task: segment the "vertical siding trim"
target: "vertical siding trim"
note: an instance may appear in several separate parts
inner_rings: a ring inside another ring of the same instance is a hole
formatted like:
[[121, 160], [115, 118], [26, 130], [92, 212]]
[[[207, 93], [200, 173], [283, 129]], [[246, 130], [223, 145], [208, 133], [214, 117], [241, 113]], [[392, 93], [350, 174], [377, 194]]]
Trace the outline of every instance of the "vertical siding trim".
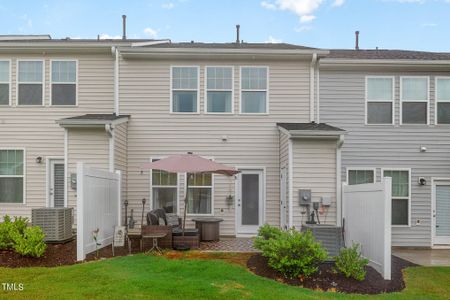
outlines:
[[289, 136], [288, 145], [288, 174], [289, 184], [288, 197], [289, 202], [288, 219], [288, 224], [290, 228], [293, 226], [293, 162], [293, 142], [291, 138]]
[[65, 173], [64, 180], [64, 184], [65, 188], [64, 193], [64, 206], [67, 207], [68, 197], [68, 129], [66, 128], [64, 128], [64, 173]]
[[338, 226], [342, 226], [342, 192], [341, 171], [341, 148], [343, 144], [344, 140], [344, 137], [345, 136], [341, 135], [337, 143], [336, 152], [336, 225]]
[[314, 120], [315, 113], [314, 104], [315, 99], [314, 98], [315, 84], [314, 86], [315, 76], [315, 68], [317, 60], [317, 55], [315, 52], [312, 57], [312, 60], [310, 66], [310, 122], [313, 122]]
[[113, 46], [114, 55], [115, 53], [114, 73], [114, 110], [116, 114], [116, 115], [120, 115], [119, 93], [119, 52], [117, 48]]
[[112, 128], [108, 125], [106, 125], [105, 128], [109, 136], [109, 170], [110, 172], [114, 172], [115, 166], [115, 152], [114, 154], [115, 146], [115, 133], [113, 128]]
[[316, 119], [317, 123], [320, 123], [320, 69], [317, 65], [316, 71], [317, 75], [316, 92], [316, 107], [317, 115]]

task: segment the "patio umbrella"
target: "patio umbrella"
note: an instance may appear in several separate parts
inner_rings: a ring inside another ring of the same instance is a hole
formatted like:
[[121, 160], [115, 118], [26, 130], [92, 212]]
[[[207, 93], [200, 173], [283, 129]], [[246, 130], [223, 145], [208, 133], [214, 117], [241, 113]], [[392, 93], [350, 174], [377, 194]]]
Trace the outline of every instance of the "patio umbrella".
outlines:
[[[235, 169], [227, 166], [188, 152], [187, 154], [180, 154], [169, 156], [154, 162], [146, 163], [141, 166], [142, 169], [155, 169], [173, 173], [188, 173], [192, 174], [199, 173], [211, 173], [220, 174], [228, 176], [232, 176], [240, 172]], [[189, 177], [186, 184], [185, 203], [183, 223], [182, 229], [184, 234], [188, 201]]]

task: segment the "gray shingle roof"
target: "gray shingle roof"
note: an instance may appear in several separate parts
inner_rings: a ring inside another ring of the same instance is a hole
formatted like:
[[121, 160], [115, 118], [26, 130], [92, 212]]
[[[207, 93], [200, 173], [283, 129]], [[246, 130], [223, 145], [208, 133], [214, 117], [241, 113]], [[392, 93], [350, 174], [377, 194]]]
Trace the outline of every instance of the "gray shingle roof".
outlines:
[[94, 120], [103, 121], [112, 121], [123, 118], [129, 118], [129, 115], [125, 115], [107, 114], [87, 114], [83, 115], [77, 116], [63, 119], [61, 120], [86, 120], [90, 121]]
[[191, 42], [181, 42], [179, 43], [168, 43], [151, 45], [145, 47], [152, 48], [199, 48], [222, 49], [266, 49], [297, 50], [301, 49], [306, 50], [319, 49], [304, 46], [284, 43], [246, 43], [248, 42], [240, 43], [213, 43]]
[[345, 130], [329, 125], [325, 123], [277, 123], [277, 126], [281, 127], [289, 131], [294, 130], [296, 131], [301, 130], [307, 130], [312, 131], [310, 130], [321, 131], [345, 131]]
[[413, 60], [450, 60], [450, 53], [440, 52], [427, 52], [421, 51], [399, 50], [388, 50], [384, 49], [372, 50], [360, 50], [338, 49], [333, 49], [335, 50], [330, 50], [330, 54], [326, 58], [339, 59], [372, 59]]
[[129, 119], [130, 115], [104, 114], [87, 114], [83, 115], [77, 116], [56, 120], [56, 123], [63, 127], [93, 126], [95, 127], [114, 124], [119, 124], [125, 122]]

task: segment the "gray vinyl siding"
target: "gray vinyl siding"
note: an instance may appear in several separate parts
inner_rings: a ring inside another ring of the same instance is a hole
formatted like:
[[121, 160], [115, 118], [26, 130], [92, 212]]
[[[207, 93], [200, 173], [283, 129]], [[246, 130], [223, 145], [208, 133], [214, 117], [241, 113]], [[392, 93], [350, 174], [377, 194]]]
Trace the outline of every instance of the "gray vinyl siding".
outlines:
[[[284, 179], [286, 182], [286, 186], [285, 197], [284, 201], [286, 206], [286, 214], [285, 218], [286, 222], [286, 225], [288, 225], [289, 219], [289, 164], [289, 136], [285, 133], [282, 131], [280, 131], [280, 138], [279, 136], [280, 142], [280, 175], [281, 173], [281, 169], [284, 168], [286, 169], [286, 178]], [[280, 189], [280, 196], [281, 194], [281, 187]]]
[[[282, 62], [264, 61], [197, 61], [193, 60], [185, 61], [122, 60], [120, 64], [120, 113], [133, 115], [128, 124], [128, 181], [127, 186], [130, 209], [141, 212], [141, 198], [150, 199], [150, 181], [149, 172], [139, 173], [140, 165], [151, 158], [190, 151], [205, 156], [212, 157], [217, 161], [231, 166], [266, 167], [266, 206], [265, 222], [279, 226], [279, 133], [275, 122], [309, 122], [309, 61], [286, 61]], [[269, 66], [269, 115], [239, 115], [239, 88], [240, 84], [239, 67], [248, 65]], [[204, 73], [206, 65], [214, 66], [229, 65], [234, 66], [234, 115], [213, 115], [204, 113]], [[200, 114], [169, 114], [170, 96], [170, 65], [179, 65], [200, 66]], [[221, 224], [221, 235], [235, 235], [235, 205], [228, 206], [225, 200], [228, 195], [235, 195], [235, 180], [217, 174], [214, 178], [214, 215], [225, 219]], [[182, 212], [184, 193], [184, 176], [180, 176], [178, 197]], [[227, 136], [227, 141], [222, 141], [223, 135]], [[150, 205], [146, 205], [146, 210], [150, 209]]]
[[[0, 148], [25, 148], [26, 152], [26, 204], [0, 204], [0, 217], [5, 214], [31, 217], [31, 208], [42, 207], [46, 205], [46, 157], [64, 157], [64, 129], [57, 125], [54, 121], [62, 118], [90, 113], [112, 113], [114, 105], [113, 98], [113, 60], [110, 54], [44, 54], [38, 54], [1, 54], [0, 59], [12, 59], [12, 81], [11, 88], [12, 104], [16, 104], [16, 59], [29, 59], [33, 58], [45, 60], [44, 106], [25, 107], [21, 106], [0, 106]], [[60, 107], [50, 106], [50, 59], [78, 59], [78, 107]], [[37, 164], [35, 159], [39, 156], [43, 157], [42, 164]]]
[[120, 170], [122, 178], [121, 187], [121, 192], [122, 201], [126, 201], [124, 200], [127, 199], [127, 188], [126, 190], [127, 182], [127, 135], [128, 123], [124, 123], [117, 125], [114, 129], [115, 134], [114, 137], [114, 160], [115, 170]]
[[293, 198], [293, 227], [300, 228], [303, 223], [307, 220], [307, 216], [303, 208], [299, 204], [298, 189], [311, 189], [312, 201], [320, 201], [322, 197], [331, 197], [332, 205], [323, 211], [325, 213], [318, 215], [322, 224], [336, 224], [336, 140], [330, 140], [298, 139], [293, 141]]
[[[420, 246], [429, 247], [431, 243], [431, 177], [450, 177], [450, 127], [445, 125], [399, 125], [399, 101], [400, 93], [399, 88], [400, 76], [430, 76], [430, 124], [434, 124], [435, 119], [435, 76], [450, 76], [450, 73], [401, 71], [395, 72], [387, 72], [379, 71], [375, 72], [361, 71], [340, 71], [320, 69], [320, 121], [348, 130], [342, 150], [342, 180], [346, 181], [346, 167], [362, 167], [377, 168], [377, 179], [381, 177], [381, 168], [411, 168], [411, 208], [410, 227], [393, 227], [393, 234], [392, 241], [394, 246]], [[395, 76], [395, 125], [364, 125], [365, 107], [365, 79], [367, 75]], [[427, 179], [427, 185], [421, 186], [417, 183], [420, 176]], [[427, 152], [420, 152], [420, 146], [426, 146]]]

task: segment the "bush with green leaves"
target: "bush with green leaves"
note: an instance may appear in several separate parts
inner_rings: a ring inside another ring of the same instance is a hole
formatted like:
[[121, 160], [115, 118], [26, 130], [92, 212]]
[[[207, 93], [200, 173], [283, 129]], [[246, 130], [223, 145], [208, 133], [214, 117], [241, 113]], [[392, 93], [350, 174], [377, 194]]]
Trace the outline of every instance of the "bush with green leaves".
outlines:
[[368, 264], [369, 260], [363, 257], [360, 252], [360, 244], [354, 244], [349, 248], [342, 248], [339, 254], [336, 258], [335, 264], [338, 270], [344, 274], [348, 278], [353, 278], [359, 281], [363, 281], [366, 275], [365, 266]]
[[268, 240], [277, 238], [282, 234], [282, 230], [280, 228], [268, 225], [269, 224], [265, 224], [259, 228], [257, 237], [255, 239], [254, 243], [254, 247], [261, 250], [268, 241]]
[[299, 276], [303, 276], [307, 277], [316, 272], [319, 264], [327, 259], [328, 255], [320, 243], [315, 240], [311, 231], [299, 232], [294, 229], [290, 229], [286, 231], [266, 228], [259, 232], [255, 243], [255, 247], [262, 251], [262, 255], [267, 258], [269, 266], [278, 271], [288, 278], [295, 278]]
[[2, 250], [9, 249], [13, 248], [14, 243], [13, 236], [16, 233], [23, 234], [24, 230], [28, 225], [28, 219], [23, 217], [15, 217], [13, 222], [10, 216], [6, 215], [2, 223], [0, 223], [0, 249]]
[[40, 257], [44, 254], [47, 246], [43, 240], [45, 236], [41, 228], [37, 226], [32, 227], [27, 227], [24, 229], [22, 235], [19, 231], [14, 232], [13, 237], [14, 242], [13, 249], [19, 254], [23, 256]]

